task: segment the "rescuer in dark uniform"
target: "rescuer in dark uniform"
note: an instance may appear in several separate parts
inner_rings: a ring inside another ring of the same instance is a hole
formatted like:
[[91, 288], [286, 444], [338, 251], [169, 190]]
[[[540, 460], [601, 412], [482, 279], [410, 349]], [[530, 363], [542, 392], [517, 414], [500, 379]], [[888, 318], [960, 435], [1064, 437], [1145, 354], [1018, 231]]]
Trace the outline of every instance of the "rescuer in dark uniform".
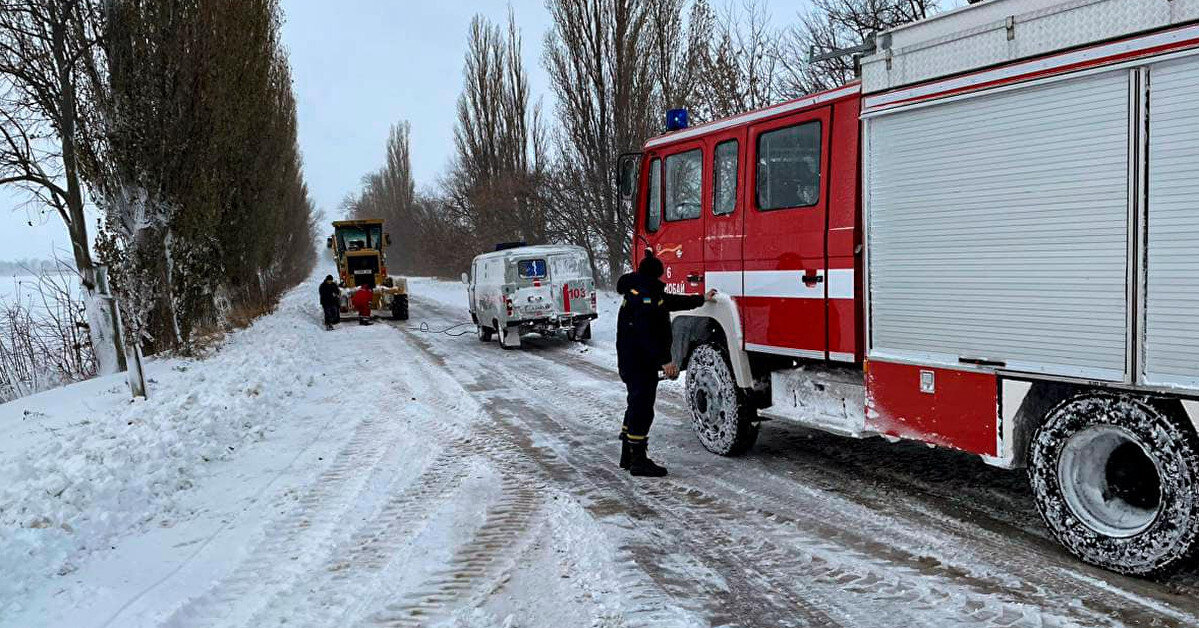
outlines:
[[671, 355], [672, 335], [670, 312], [697, 308], [715, 296], [715, 290], [709, 291], [706, 296], [667, 294], [661, 278], [665, 270], [662, 263], [648, 249], [636, 272], [624, 275], [618, 281], [617, 290], [624, 298], [618, 315], [617, 346], [619, 373], [628, 390], [627, 404], [621, 436], [622, 446], [620, 466], [635, 476], [660, 477], [667, 474], [667, 470], [647, 458], [648, 432], [654, 417], [654, 407], [660, 371], [673, 380], [680, 372]]
[[332, 275], [328, 275], [319, 287], [320, 303], [323, 309], [325, 326], [327, 330], [332, 330], [334, 324], [338, 323], [340, 319], [340, 290]]

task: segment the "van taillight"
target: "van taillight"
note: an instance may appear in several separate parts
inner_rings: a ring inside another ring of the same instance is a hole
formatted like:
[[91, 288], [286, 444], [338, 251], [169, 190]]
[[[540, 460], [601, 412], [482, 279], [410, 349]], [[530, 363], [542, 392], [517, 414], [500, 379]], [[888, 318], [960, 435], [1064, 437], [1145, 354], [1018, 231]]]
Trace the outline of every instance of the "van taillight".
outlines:
[[513, 304], [510, 298], [505, 297], [505, 303], [507, 311], [507, 316], [513, 316], [514, 312]]
[[597, 296], [595, 291], [593, 289], [590, 296], [590, 301], [592, 309], [595, 310], [597, 307]]

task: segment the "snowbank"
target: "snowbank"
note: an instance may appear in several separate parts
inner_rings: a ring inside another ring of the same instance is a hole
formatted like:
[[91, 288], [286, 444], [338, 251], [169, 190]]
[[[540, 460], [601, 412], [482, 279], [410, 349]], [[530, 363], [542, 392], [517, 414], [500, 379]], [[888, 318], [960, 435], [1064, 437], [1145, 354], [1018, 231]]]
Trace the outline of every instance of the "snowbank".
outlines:
[[151, 400], [128, 402], [121, 374], [71, 386], [0, 406], [0, 433], [12, 437], [0, 471], [0, 560], [6, 575], [0, 582], [0, 615], [40, 578], [71, 573], [88, 554], [109, 546], [116, 536], [153, 524], [167, 525], [178, 514], [176, 496], [196, 484], [208, 463], [235, 456], [244, 443], [260, 440], [280, 421], [280, 408], [295, 403], [292, 397], [305, 395], [314, 384], [313, 372], [318, 356], [309, 350], [323, 332], [314, 315], [315, 281], [299, 287], [283, 299], [278, 312], [233, 335], [217, 354], [203, 361], [166, 360], [148, 363]]

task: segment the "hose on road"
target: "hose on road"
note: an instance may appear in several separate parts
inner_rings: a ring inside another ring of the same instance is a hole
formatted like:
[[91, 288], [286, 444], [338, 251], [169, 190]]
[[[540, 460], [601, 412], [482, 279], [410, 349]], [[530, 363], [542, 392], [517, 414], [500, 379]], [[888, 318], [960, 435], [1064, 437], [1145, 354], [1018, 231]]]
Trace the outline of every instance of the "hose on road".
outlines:
[[422, 322], [418, 326], [408, 328], [411, 330], [423, 333], [442, 334], [452, 337], [457, 337], [469, 334], [474, 333], [474, 329], [470, 329], [455, 332], [454, 330], [468, 326], [475, 327], [475, 323], [470, 322], [457, 324], [443, 329], [439, 329], [435, 330], [431, 328], [428, 322]]

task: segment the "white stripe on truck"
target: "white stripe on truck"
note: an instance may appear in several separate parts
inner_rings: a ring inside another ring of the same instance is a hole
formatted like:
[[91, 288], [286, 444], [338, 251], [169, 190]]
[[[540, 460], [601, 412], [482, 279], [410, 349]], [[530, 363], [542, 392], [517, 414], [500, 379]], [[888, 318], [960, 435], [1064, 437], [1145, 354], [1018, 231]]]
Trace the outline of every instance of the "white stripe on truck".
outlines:
[[[705, 289], [712, 289], [736, 297], [794, 298], [801, 299], [825, 299], [825, 287], [823, 283], [817, 283], [810, 286], [802, 282], [806, 271], [798, 270], [787, 271], [711, 271], [705, 273]], [[855, 270], [851, 269], [816, 270], [816, 275], [824, 278], [827, 283], [827, 299], [853, 299]]]

